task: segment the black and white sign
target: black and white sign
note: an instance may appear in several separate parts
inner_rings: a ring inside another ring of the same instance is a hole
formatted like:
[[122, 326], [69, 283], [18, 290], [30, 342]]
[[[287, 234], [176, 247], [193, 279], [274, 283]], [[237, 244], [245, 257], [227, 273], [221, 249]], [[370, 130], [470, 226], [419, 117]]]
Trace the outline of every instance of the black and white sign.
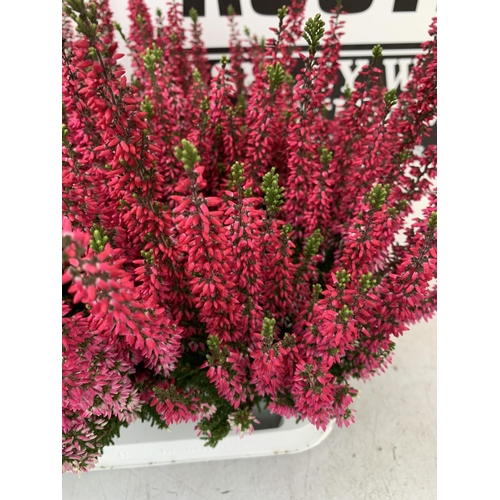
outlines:
[[[342, 40], [343, 48], [340, 55], [340, 76], [338, 84], [333, 92], [334, 98], [330, 106], [333, 115], [335, 102], [345, 84], [352, 88], [360, 69], [369, 62], [373, 46], [379, 44], [383, 47], [383, 55], [380, 68], [384, 70], [384, 83], [390, 89], [394, 88], [400, 91], [408, 80], [410, 71], [415, 55], [420, 52], [421, 43], [428, 39], [428, 30], [432, 19], [436, 14], [436, 0], [343, 0], [343, 10], [347, 12], [343, 17], [345, 24]], [[235, 10], [240, 30], [247, 26], [251, 33], [261, 37], [274, 36], [268, 28], [277, 26], [277, 9], [283, 5], [290, 5], [291, 0], [177, 0], [182, 6], [185, 17], [185, 28], [189, 28], [191, 21], [187, 14], [192, 6], [197, 9], [203, 30], [203, 38], [209, 53], [209, 57], [215, 64], [223, 54], [227, 54], [229, 35], [229, 24], [227, 18], [227, 8], [231, 4]], [[336, 0], [305, 0], [305, 19], [321, 13], [326, 23], [330, 13], [336, 6]], [[121, 24], [125, 32], [128, 32], [129, 22], [126, 0], [109, 0], [114, 19]], [[152, 0], [145, 0], [153, 20], [157, 7], [166, 12], [166, 1]], [[129, 61], [121, 59], [129, 69]], [[122, 52], [126, 53], [126, 49], [122, 45]]]

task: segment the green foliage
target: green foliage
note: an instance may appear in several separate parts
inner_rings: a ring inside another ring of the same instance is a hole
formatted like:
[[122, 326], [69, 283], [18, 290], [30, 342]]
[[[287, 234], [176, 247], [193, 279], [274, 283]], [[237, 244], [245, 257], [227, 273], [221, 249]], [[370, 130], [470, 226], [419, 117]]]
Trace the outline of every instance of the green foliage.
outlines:
[[367, 196], [367, 199], [369, 203], [374, 210], [380, 210], [386, 201], [388, 196], [390, 192], [390, 185], [388, 184], [385, 185], [379, 184], [374, 186], [370, 192]]
[[142, 58], [144, 62], [145, 69], [147, 70], [150, 75], [153, 81], [155, 77], [156, 64], [161, 62], [163, 54], [161, 48], [157, 47], [155, 43], [153, 43], [151, 48], [147, 48], [145, 53]]
[[142, 422], [146, 421], [151, 423], [151, 427], [155, 427], [161, 429], [168, 429], [168, 425], [166, 424], [164, 419], [158, 414], [155, 407], [149, 405], [143, 404], [139, 413], [139, 416]]
[[280, 187], [278, 183], [279, 174], [275, 173], [275, 167], [272, 167], [270, 171], [264, 175], [261, 187], [264, 194], [264, 203], [266, 204], [267, 210], [270, 215], [276, 215], [283, 203], [283, 199], [284, 187]]
[[234, 411], [230, 414], [229, 418], [234, 428], [238, 429], [239, 432], [243, 432], [247, 430], [252, 426], [253, 416], [253, 412], [251, 407], [247, 406], [243, 406]]
[[148, 95], [147, 94], [141, 104], [141, 111], [146, 113], [147, 114], [147, 118], [150, 122], [153, 117], [154, 113], [154, 111], [153, 104]]
[[94, 224], [91, 231], [92, 237], [91, 235], [90, 245], [94, 252], [99, 253], [103, 251], [105, 247], [105, 245], [109, 242], [109, 238], [104, 228], [104, 227]]
[[321, 244], [323, 241], [323, 237], [319, 229], [316, 229], [312, 235], [306, 238], [306, 242], [304, 246], [303, 252], [303, 256], [300, 263], [295, 273], [293, 284], [296, 285], [303, 280], [303, 275], [307, 270], [313, 256], [317, 255]]
[[325, 148], [321, 147], [320, 150], [320, 160], [322, 164], [324, 167], [328, 167], [330, 164], [333, 158], [333, 152], [329, 151]]
[[351, 98], [352, 94], [352, 90], [349, 85], [346, 84], [344, 87], [343, 92], [344, 99], [347, 101]]
[[360, 281], [360, 286], [362, 293], [366, 293], [377, 284], [377, 279], [373, 277], [373, 273], [369, 272], [368, 273], [361, 276]]
[[437, 228], [437, 212], [435, 211], [433, 212], [432, 212], [429, 218], [428, 225], [428, 230], [432, 232], [433, 231]]
[[97, 35], [98, 28], [97, 9], [96, 5], [93, 1], [87, 5], [85, 4], [84, 0], [64, 0], [64, 5], [63, 9], [68, 16], [76, 23], [76, 31], [88, 37], [90, 41], [94, 41]]
[[206, 441], [205, 446], [215, 447], [219, 441], [220, 441], [228, 435], [231, 429], [228, 419], [230, 414], [234, 409], [226, 400], [220, 399], [217, 404], [217, 410], [209, 419], [206, 417], [202, 418], [197, 424], [198, 429], [202, 432], [200, 439]]
[[306, 238], [306, 242], [304, 250], [304, 256], [307, 261], [310, 261], [312, 257], [318, 253], [320, 246], [324, 239], [321, 233], [320, 229], [316, 229], [312, 235]]
[[278, 8], [277, 14], [280, 21], [281, 21], [285, 18], [288, 13], [288, 10], [286, 5], [284, 5], [280, 8]]
[[207, 340], [207, 344], [211, 354], [207, 354], [207, 358], [210, 364], [223, 363], [226, 359], [228, 354], [226, 345], [221, 350], [220, 346], [220, 339], [214, 335], [210, 335]]
[[206, 97], [204, 97], [200, 104], [201, 111], [206, 114], [209, 108], [209, 99]]
[[348, 321], [349, 317], [353, 315], [353, 311], [349, 309], [347, 305], [344, 304], [342, 308], [342, 309], [339, 310], [338, 314], [343, 321], [346, 322]]
[[191, 7], [189, 11], [189, 16], [193, 22], [194, 23], [196, 24], [198, 20], [198, 14], [197, 10], [193, 7]]
[[341, 290], [345, 289], [345, 288], [347, 284], [351, 279], [351, 274], [344, 270], [341, 270], [336, 272], [337, 284], [337, 288]]
[[154, 262], [153, 251], [152, 247], [149, 251], [141, 250], [141, 255], [144, 260], [147, 264], [152, 265]]
[[192, 73], [193, 81], [197, 84], [201, 84], [202, 82], [202, 78], [198, 68], [195, 67]]
[[392, 216], [394, 216], [400, 213], [405, 209], [408, 204], [407, 200], [403, 199], [397, 202], [393, 207], [388, 207], [388, 213]]
[[409, 159], [411, 155], [409, 150], [405, 149], [401, 153], [400, 152], [398, 156], [400, 163], [404, 163], [405, 162]]
[[285, 334], [282, 341], [282, 346], [285, 348], [295, 347], [296, 343], [295, 335], [285, 332]]
[[264, 317], [261, 333], [265, 346], [268, 350], [270, 348], [274, 340], [274, 331], [276, 323], [276, 319], [272, 317]]
[[181, 143], [183, 147], [175, 146], [175, 155], [177, 159], [183, 163], [185, 169], [188, 173], [193, 171], [195, 164], [201, 159], [199, 155], [195, 146], [190, 142], [186, 139], [182, 139]]
[[373, 47], [372, 52], [372, 64], [374, 64], [378, 58], [382, 56], [383, 50], [381, 46], [379, 45], [377, 45]]
[[114, 28], [120, 35], [122, 39], [126, 42], [127, 42], [127, 39], [123, 31], [122, 27], [118, 22], [114, 21], [113, 20], [112, 24]]
[[234, 189], [234, 188], [238, 189], [242, 187], [244, 183], [244, 168], [243, 164], [239, 162], [235, 162], [231, 168], [230, 178], [229, 181], [229, 185], [230, 189]]
[[66, 125], [64, 124], [62, 124], [62, 143], [66, 146], [70, 145], [67, 139], [67, 136], [69, 132], [69, 131]]
[[321, 284], [313, 284], [312, 289], [312, 303], [317, 303], [320, 297], [322, 292], [322, 288]]
[[265, 68], [267, 73], [269, 84], [269, 88], [271, 92], [275, 92], [284, 81], [285, 79], [285, 72], [282, 66], [278, 61], [274, 65], [270, 65]]
[[171, 385], [166, 388], [160, 387], [153, 387], [153, 392], [155, 396], [160, 402], [164, 402], [169, 401], [173, 404], [179, 404], [184, 406], [188, 408], [191, 402], [191, 397], [183, 393], [183, 391], [179, 391], [175, 385]]
[[[101, 450], [105, 447], [114, 444], [114, 439], [120, 437], [120, 429], [123, 427], [128, 427], [128, 424], [117, 417], [113, 415], [104, 419], [98, 419], [98, 423], [94, 422], [91, 418], [85, 419], [85, 422], [91, 432], [96, 437], [90, 441], [87, 441], [80, 439], [80, 433], [76, 430], [71, 431], [67, 434], [63, 434], [63, 437], [70, 437], [78, 444], [81, 449], [86, 450], [88, 454], [91, 454], [97, 450]], [[74, 460], [70, 457], [62, 455], [62, 463], [73, 463]], [[78, 465], [85, 467], [89, 465], [83, 461]], [[78, 468], [74, 471], [77, 472]]]
[[289, 236], [293, 229], [292, 225], [290, 224], [284, 224], [281, 229], [281, 235], [286, 238]]
[[397, 103], [397, 98], [396, 89], [394, 89], [387, 91], [384, 95], [384, 101], [386, 105], [386, 108], [389, 109]]
[[[292, 393], [287, 390], [286, 389], [284, 393], [280, 392], [278, 392], [274, 402], [278, 405], [289, 406], [287, 407], [293, 408], [295, 404], [295, 402]], [[300, 419], [299, 417], [298, 422]]]
[[321, 15], [319, 13], [313, 18], [309, 18], [306, 22], [303, 35], [302, 35], [309, 47], [309, 54], [314, 55], [319, 45], [319, 43], [324, 34], [325, 30], [325, 22], [321, 19]]

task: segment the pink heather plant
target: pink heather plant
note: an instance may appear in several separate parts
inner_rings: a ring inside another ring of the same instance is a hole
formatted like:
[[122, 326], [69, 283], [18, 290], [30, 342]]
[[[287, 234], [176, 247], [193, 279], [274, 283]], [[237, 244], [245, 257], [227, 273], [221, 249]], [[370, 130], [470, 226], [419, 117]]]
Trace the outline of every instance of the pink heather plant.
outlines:
[[[412, 70], [410, 81], [400, 95], [382, 87], [377, 63], [383, 51], [378, 45], [334, 120], [327, 119], [323, 106], [337, 78], [342, 25], [340, 5], [333, 13], [327, 28], [319, 15], [304, 22], [301, 1], [279, 10], [275, 35], [263, 44], [247, 32], [244, 40], [230, 10], [231, 50], [212, 79], [196, 11], [191, 11], [191, 30], [184, 33], [181, 7], [169, 1], [166, 16], [158, 10], [155, 27], [143, 0], [129, 0], [130, 33], [127, 39], [112, 19], [107, 1], [64, 0], [63, 27], [63, 254], [62, 263], [63, 291], [63, 470], [87, 471], [121, 428], [141, 417], [161, 427], [194, 420], [201, 437], [212, 447], [233, 429], [240, 433], [253, 431], [253, 406], [262, 404], [281, 417], [306, 419], [323, 430], [332, 419], [341, 427], [355, 421], [350, 406], [357, 391], [350, 386], [352, 379], [368, 379], [383, 370], [391, 360], [393, 341], [413, 323], [431, 317], [437, 308], [436, 275], [436, 148], [428, 145], [423, 155], [415, 154], [436, 115], [436, 19]], [[133, 76], [129, 81], [118, 61], [116, 33], [124, 37], [132, 58]], [[429, 199], [422, 218], [412, 218], [412, 202]], [[252, 63], [254, 83], [245, 86], [242, 64]], [[306, 56], [297, 48], [302, 35], [308, 45]]]

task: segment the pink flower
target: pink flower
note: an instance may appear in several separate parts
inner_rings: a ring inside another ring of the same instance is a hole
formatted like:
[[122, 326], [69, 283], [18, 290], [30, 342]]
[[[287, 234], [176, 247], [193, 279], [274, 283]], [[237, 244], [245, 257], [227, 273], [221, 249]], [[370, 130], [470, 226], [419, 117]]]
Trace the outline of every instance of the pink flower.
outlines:
[[[188, 37], [179, 3], [173, 2], [153, 21], [144, 0], [128, 0], [130, 29], [126, 44], [132, 58], [132, 78], [124, 74], [108, 0], [98, 0], [95, 8], [74, 3], [63, 14], [62, 275], [62, 423], [63, 471], [86, 471], [94, 466], [109, 438], [140, 416], [164, 426], [191, 421], [211, 447], [232, 429], [241, 435], [254, 431], [253, 404], [266, 404], [276, 415], [307, 420], [323, 430], [334, 421], [341, 427], [354, 422], [352, 378], [369, 378], [384, 371], [392, 359], [393, 337], [403, 334], [411, 323], [432, 317], [437, 307], [437, 193], [433, 185], [437, 170], [436, 148], [430, 145], [419, 155], [415, 149], [428, 136], [436, 115], [437, 34], [435, 20], [401, 96], [382, 88], [377, 46], [334, 121], [323, 112], [337, 80], [343, 23], [341, 11], [333, 12], [318, 54], [312, 34], [324, 29], [320, 18], [306, 21], [307, 56], [301, 53], [305, 2], [294, 0], [286, 11], [280, 10], [278, 25], [264, 45], [252, 35], [241, 36], [235, 15], [230, 15], [230, 53], [211, 78], [197, 15], [192, 11]], [[429, 200], [421, 218], [413, 218], [412, 201]], [[74, 31], [71, 16], [81, 20], [79, 31]], [[250, 62], [252, 83], [242, 69]]]

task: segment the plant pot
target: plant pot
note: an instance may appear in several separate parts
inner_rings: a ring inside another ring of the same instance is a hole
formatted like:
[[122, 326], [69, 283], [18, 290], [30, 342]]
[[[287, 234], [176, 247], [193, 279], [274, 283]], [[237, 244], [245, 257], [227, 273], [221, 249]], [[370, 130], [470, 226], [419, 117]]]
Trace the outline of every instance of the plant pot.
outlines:
[[324, 431], [304, 421], [296, 423], [295, 419], [286, 419], [272, 414], [264, 409], [260, 414], [255, 413], [260, 423], [256, 425], [253, 433], [242, 438], [233, 431], [213, 448], [207, 446], [197, 435], [194, 423], [172, 425], [169, 430], [152, 427], [150, 423], [138, 421], [121, 430], [119, 438], [115, 439], [115, 444], [105, 448], [93, 471], [182, 463], [264, 456], [300, 452], [315, 446], [325, 439], [333, 428], [333, 422]]

